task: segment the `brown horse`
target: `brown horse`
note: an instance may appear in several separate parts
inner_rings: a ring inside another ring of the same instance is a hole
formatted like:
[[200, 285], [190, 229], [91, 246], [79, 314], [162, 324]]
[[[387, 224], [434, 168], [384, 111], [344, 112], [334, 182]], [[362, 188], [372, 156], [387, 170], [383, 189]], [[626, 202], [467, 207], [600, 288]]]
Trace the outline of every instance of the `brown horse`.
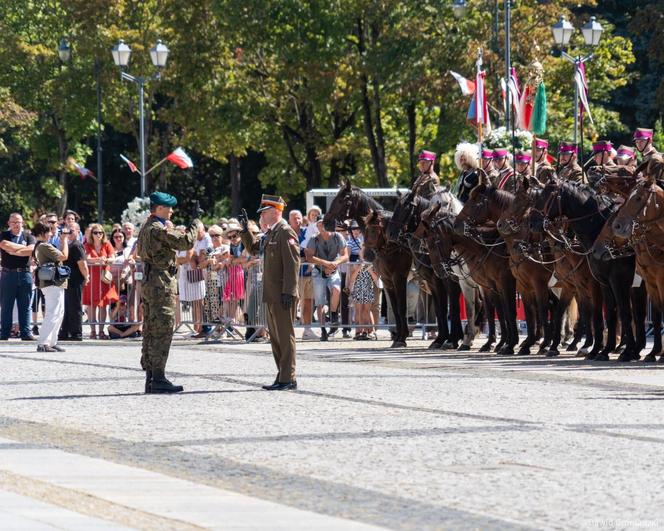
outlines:
[[[393, 335], [392, 348], [405, 347], [409, 332], [407, 324], [407, 280], [412, 264], [412, 257], [410, 251], [397, 245], [387, 245], [387, 241], [384, 237], [383, 219], [388, 220], [391, 213], [383, 210], [381, 205], [370, 197], [359, 188], [354, 186], [347, 180], [336, 195], [323, 219], [325, 225], [328, 230], [335, 230], [337, 222], [343, 222], [349, 219], [356, 220], [365, 234], [366, 259], [374, 262], [377, 271], [381, 276], [388, 296], [394, 312], [396, 329]], [[373, 222], [378, 220], [383, 234], [372, 236], [371, 247], [367, 244], [366, 225], [367, 217], [371, 212], [375, 215], [369, 219]]]
[[[524, 252], [524, 247], [529, 231], [523, 227], [517, 234], [509, 231], [502, 234], [509, 254], [509, 267], [516, 280], [517, 290], [523, 299], [528, 329], [528, 335], [519, 347], [518, 355], [529, 355], [531, 348], [541, 336], [541, 330], [544, 329], [544, 336], [539, 354], [547, 353], [546, 347], [551, 343], [551, 328], [548, 317], [550, 309], [554, 310], [557, 304], [557, 299], [550, 290], [548, 286], [554, 269], [531, 260]], [[513, 209], [514, 195], [491, 185], [488, 179], [483, 179], [471, 192], [468, 200], [456, 220], [457, 227], [462, 227], [466, 231], [471, 231], [487, 223], [496, 224], [507, 210]], [[553, 349], [550, 355], [557, 355], [557, 349]]]
[[[496, 230], [488, 230], [479, 235], [482, 240], [469, 237], [455, 231], [456, 217], [449, 213], [433, 217], [428, 216], [425, 220], [438, 238], [433, 245], [439, 247], [441, 255], [450, 261], [454, 250], [465, 263], [474, 281], [483, 288], [485, 295], [490, 298], [498, 313], [501, 326], [501, 341], [497, 347], [500, 355], [514, 355], [514, 348], [518, 342], [518, 332], [516, 318], [516, 283], [509, 267], [507, 251], [504, 242], [500, 241]], [[492, 318], [487, 305], [487, 319]]]
[[664, 210], [664, 190], [657, 185], [652, 177], [638, 182], [611, 224], [612, 233], [618, 238], [629, 238], [636, 254], [637, 270], [644, 281], [653, 306], [653, 320], [654, 346], [650, 353], [645, 357], [644, 361], [649, 362], [655, 361], [656, 354], [662, 354], [659, 361], [664, 363], [664, 353], [662, 353], [661, 328], [661, 319], [664, 312]]

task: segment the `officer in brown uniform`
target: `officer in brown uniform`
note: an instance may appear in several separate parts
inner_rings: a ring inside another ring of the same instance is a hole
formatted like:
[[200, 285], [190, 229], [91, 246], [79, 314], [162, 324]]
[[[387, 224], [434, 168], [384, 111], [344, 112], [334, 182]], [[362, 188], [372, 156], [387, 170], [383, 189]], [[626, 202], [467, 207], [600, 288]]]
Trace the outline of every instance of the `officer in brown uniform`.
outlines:
[[636, 148], [642, 156], [642, 162], [646, 162], [655, 156], [660, 156], [660, 153], [653, 147], [653, 129], [637, 128], [634, 133], [633, 138], [634, 139]]
[[144, 319], [141, 366], [146, 372], [145, 392], [154, 394], [173, 393], [184, 391], [182, 386], [172, 384], [165, 376], [165, 370], [174, 329], [177, 286], [176, 251], [183, 251], [191, 249], [196, 241], [196, 235], [201, 222], [195, 218], [186, 231], [182, 232], [167, 228], [167, 223], [177, 202], [175, 196], [162, 192], [155, 192], [150, 195], [150, 215], [143, 225], [137, 238], [137, 252], [144, 265], [144, 277], [142, 285], [141, 297], [143, 305]]
[[498, 174], [496, 181], [496, 187], [506, 191], [513, 192], [515, 188], [514, 171], [508, 161], [509, 151], [505, 148], [496, 148], [493, 152], [493, 165]]
[[533, 157], [535, 160], [535, 176], [539, 182], [544, 184], [546, 180], [541, 174], [546, 170], [547, 172], [553, 169], [548, 157], [549, 157], [548, 151], [549, 143], [546, 139], [535, 138], [534, 145]]
[[575, 143], [564, 142], [559, 145], [559, 164], [558, 177], [561, 179], [580, 183], [584, 183], [583, 171], [577, 162], [578, 149]]
[[269, 227], [263, 239], [249, 232], [246, 210], [242, 210], [239, 220], [243, 227], [241, 234], [242, 242], [249, 253], [256, 255], [263, 251], [264, 255], [263, 288], [263, 301], [267, 307], [267, 317], [272, 351], [278, 371], [274, 384], [262, 386], [267, 390], [286, 390], [297, 389], [296, 372], [296, 344], [293, 323], [296, 317], [298, 289], [298, 275], [300, 264], [300, 252], [298, 235], [282, 217], [286, 204], [280, 196], [263, 195], [258, 213], [260, 213], [260, 225]]
[[530, 153], [525, 151], [518, 151], [515, 156], [515, 174], [517, 190], [520, 187], [524, 180], [528, 180], [530, 184], [539, 184], [539, 182], [532, 174], [531, 168], [532, 164], [532, 157]]
[[420, 174], [414, 182], [411, 188], [413, 190], [417, 189], [420, 196], [427, 198], [429, 198], [436, 193], [437, 189], [440, 185], [440, 180], [434, 170], [434, 165], [436, 158], [436, 154], [430, 151], [422, 150], [418, 157], [418, 169]]
[[636, 154], [634, 148], [625, 145], [621, 145], [618, 149], [615, 159], [615, 164], [622, 166], [629, 166], [635, 169], [636, 165]]
[[496, 186], [497, 182], [498, 173], [493, 166], [493, 151], [489, 149], [483, 149], [481, 153], [481, 166], [482, 170], [486, 173], [492, 185]]

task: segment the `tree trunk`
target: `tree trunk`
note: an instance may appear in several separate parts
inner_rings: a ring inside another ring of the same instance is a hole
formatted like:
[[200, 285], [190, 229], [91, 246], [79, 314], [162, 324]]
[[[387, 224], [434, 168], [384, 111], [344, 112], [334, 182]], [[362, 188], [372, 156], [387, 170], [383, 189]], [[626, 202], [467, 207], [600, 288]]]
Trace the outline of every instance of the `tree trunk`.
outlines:
[[241, 183], [240, 179], [241, 175], [240, 168], [240, 161], [235, 154], [231, 153], [229, 157], [231, 189], [231, 212], [233, 216], [237, 216], [240, 212], [242, 205], [240, 193], [241, 193]]
[[380, 97], [380, 87], [378, 79], [375, 74], [373, 77], [373, 92], [376, 134], [376, 139], [378, 155], [378, 165], [377, 169], [378, 185], [384, 188], [389, 186], [387, 175], [385, 142], [381, 115], [382, 107]]
[[415, 102], [412, 101], [407, 104], [406, 108], [409, 136], [408, 142], [409, 150], [409, 158], [411, 183], [415, 177], [416, 171], [416, 139], [417, 132], [416, 127], [416, 107]]

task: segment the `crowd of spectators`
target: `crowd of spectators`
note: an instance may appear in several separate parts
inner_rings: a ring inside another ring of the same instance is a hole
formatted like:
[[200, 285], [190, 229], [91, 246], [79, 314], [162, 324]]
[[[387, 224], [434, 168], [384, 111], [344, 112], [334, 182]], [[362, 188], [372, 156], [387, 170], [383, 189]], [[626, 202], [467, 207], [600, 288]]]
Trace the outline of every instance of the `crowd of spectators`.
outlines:
[[[19, 213], [10, 214], [8, 229], [0, 234], [0, 341], [15, 337], [31, 342], [39, 335], [38, 348], [59, 350], [58, 340], [83, 341], [85, 325], [91, 339], [140, 338], [142, 314], [140, 299], [142, 264], [136, 252], [137, 230], [132, 223], [113, 224], [110, 230], [95, 222], [81, 231], [78, 213], [67, 210], [62, 218], [53, 213], [45, 214], [29, 231]], [[349, 220], [334, 232], [328, 232], [322, 222], [322, 210], [315, 205], [304, 215], [298, 210], [289, 211], [288, 222], [299, 236], [302, 264], [300, 271], [298, 320], [303, 329], [301, 339], [326, 341], [337, 334], [358, 340], [376, 339], [376, 325], [381, 321], [382, 283], [370, 263], [364, 261], [364, 242], [357, 223]], [[261, 308], [262, 271], [259, 258], [245, 252], [240, 237], [241, 227], [237, 220], [222, 218], [215, 224], [200, 228], [194, 248], [177, 254], [179, 303], [176, 326], [190, 326], [193, 338], [242, 336], [236, 326], [244, 326], [246, 339], [265, 340], [266, 333]], [[56, 263], [69, 267], [72, 273], [65, 282], [36, 280], [35, 265], [44, 263]], [[249, 229], [259, 235], [262, 229], [252, 221]]]

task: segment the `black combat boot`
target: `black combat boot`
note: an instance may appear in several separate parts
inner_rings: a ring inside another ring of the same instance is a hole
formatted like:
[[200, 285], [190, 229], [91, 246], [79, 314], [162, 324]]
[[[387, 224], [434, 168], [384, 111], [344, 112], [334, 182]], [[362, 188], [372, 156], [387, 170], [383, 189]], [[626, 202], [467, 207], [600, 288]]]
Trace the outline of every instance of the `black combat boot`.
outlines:
[[152, 370], [148, 369], [146, 370], [145, 371], [146, 375], [145, 386], [145, 393], [150, 395], [151, 391], [152, 375]]
[[165, 376], [164, 369], [152, 369], [152, 379], [150, 387], [150, 393], [155, 394], [168, 394], [182, 392], [184, 387], [177, 385], [173, 385]]
[[[338, 325], [339, 323], [339, 319], [338, 312], [330, 312], [331, 318], [331, 324], [334, 325]], [[338, 330], [338, 326], [332, 326], [329, 331], [327, 335], [335, 335]]]

